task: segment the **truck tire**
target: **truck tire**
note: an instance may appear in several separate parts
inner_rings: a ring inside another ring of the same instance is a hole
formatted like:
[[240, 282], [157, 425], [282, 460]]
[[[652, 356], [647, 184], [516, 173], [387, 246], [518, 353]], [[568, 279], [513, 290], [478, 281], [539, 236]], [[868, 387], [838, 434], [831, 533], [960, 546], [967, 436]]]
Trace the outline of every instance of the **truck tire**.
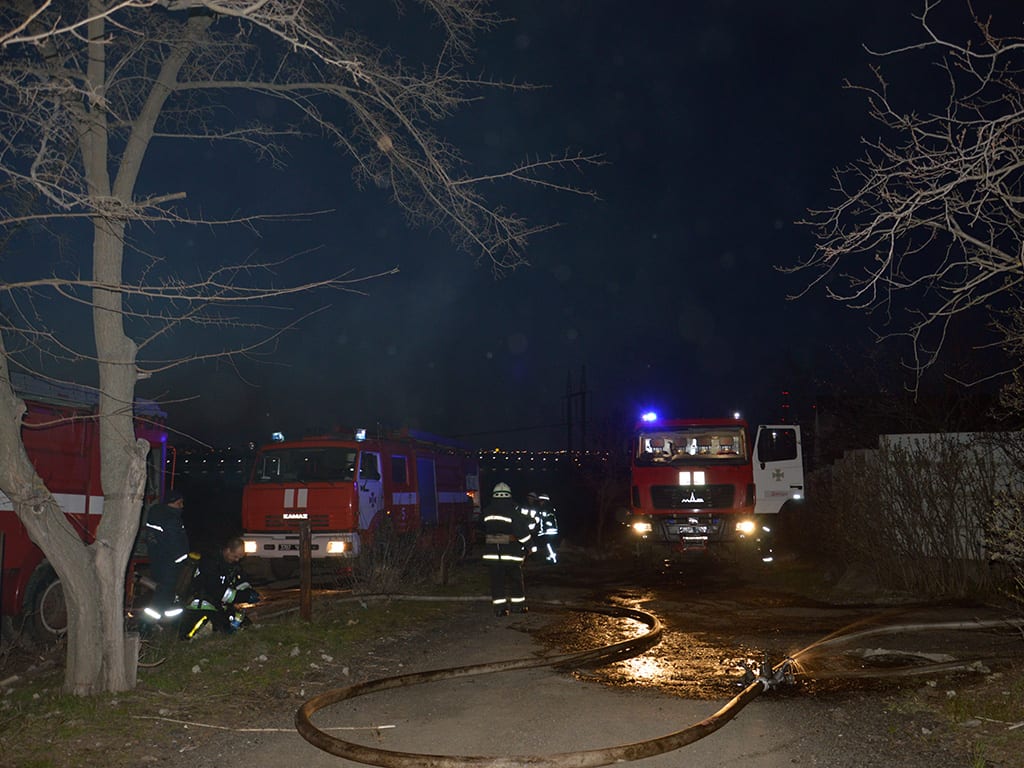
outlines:
[[471, 549], [470, 540], [465, 529], [461, 528], [456, 531], [453, 546], [453, 551], [456, 562], [464, 562], [470, 555]]
[[293, 579], [299, 577], [299, 561], [297, 558], [286, 557], [282, 558], [275, 558], [269, 559], [270, 571], [274, 579], [279, 581]]
[[656, 558], [654, 549], [649, 542], [637, 541], [634, 546], [634, 551], [632, 555], [633, 575], [641, 584], [649, 583], [652, 579], [658, 575], [656, 565]]
[[68, 620], [67, 608], [61, 582], [52, 566], [46, 561], [38, 566], [30, 579], [26, 589], [26, 607], [29, 620], [28, 624], [34, 640], [45, 645], [53, 644], [67, 632]]

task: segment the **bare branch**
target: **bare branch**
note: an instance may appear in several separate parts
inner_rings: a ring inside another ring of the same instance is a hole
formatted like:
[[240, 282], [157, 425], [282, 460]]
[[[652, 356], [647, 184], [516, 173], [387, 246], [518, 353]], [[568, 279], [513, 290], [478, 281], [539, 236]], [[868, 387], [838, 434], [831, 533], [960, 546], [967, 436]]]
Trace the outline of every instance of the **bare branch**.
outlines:
[[1024, 69], [1024, 38], [992, 35], [990, 22], [972, 14], [976, 34], [964, 43], [938, 32], [936, 14], [941, 0], [927, 0], [919, 19], [926, 36], [922, 42], [877, 55], [884, 57], [931, 51], [948, 87], [944, 105], [924, 104], [925, 112], [908, 111], [899, 107], [880, 68], [876, 68], [874, 86], [847, 86], [865, 93], [871, 114], [887, 137], [864, 141], [865, 154], [858, 162], [836, 172], [837, 204], [811, 213], [809, 223], [817, 233], [815, 252], [783, 271], [811, 274], [806, 291], [821, 285], [834, 300], [881, 315], [889, 329], [884, 337], [904, 337], [912, 348], [910, 366], [918, 376], [939, 360], [952, 321], [972, 315], [992, 318], [999, 310], [1018, 305], [1024, 270], [1024, 92], [1019, 85]]

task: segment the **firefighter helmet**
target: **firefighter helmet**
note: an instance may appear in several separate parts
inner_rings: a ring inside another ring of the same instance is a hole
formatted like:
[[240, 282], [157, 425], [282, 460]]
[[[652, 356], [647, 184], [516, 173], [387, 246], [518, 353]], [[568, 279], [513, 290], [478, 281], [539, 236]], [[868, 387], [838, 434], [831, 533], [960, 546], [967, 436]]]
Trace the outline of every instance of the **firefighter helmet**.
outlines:
[[492, 494], [494, 498], [511, 498], [511, 488], [505, 483], [501, 482], [494, 486]]
[[539, 498], [537, 492], [533, 491], [531, 491], [527, 494], [527, 498], [536, 500]]

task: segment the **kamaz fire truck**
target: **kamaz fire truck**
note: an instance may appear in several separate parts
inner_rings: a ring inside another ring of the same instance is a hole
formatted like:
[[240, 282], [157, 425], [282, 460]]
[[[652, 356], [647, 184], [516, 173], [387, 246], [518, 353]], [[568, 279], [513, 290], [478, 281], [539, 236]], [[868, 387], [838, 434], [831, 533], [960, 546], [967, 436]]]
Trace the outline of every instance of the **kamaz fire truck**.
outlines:
[[308, 520], [313, 559], [332, 559], [334, 565], [352, 562], [384, 526], [396, 534], [417, 533], [427, 542], [453, 549], [456, 557], [464, 555], [472, 545], [480, 503], [478, 462], [473, 454], [449, 440], [409, 429], [375, 437], [362, 430], [354, 430], [349, 434], [274, 441], [262, 447], [255, 458], [251, 476], [243, 490], [242, 521], [247, 558], [246, 569], [254, 576], [284, 578], [297, 574], [301, 523]]
[[[39, 476], [85, 541], [93, 541], [103, 510], [104, 497], [100, 482], [99, 425], [96, 418], [98, 398], [94, 390], [67, 384], [57, 384], [14, 373], [11, 380], [15, 391], [27, 405], [21, 432], [25, 449]], [[54, 570], [19, 520], [8, 497], [0, 491], [0, 544], [2, 564], [2, 618], [5, 635], [25, 630], [39, 640], [49, 641], [66, 631], [67, 617], [62, 588]], [[138, 400], [135, 404], [136, 436], [150, 442], [145, 495], [147, 502], [158, 501], [164, 488], [166, 453], [166, 415], [154, 402]]]
[[641, 418], [634, 433], [631, 452], [631, 504], [622, 521], [631, 527], [641, 563], [658, 565], [702, 557], [711, 553], [737, 555], [746, 550], [768, 563], [772, 558], [772, 527], [785, 504], [802, 500], [804, 488], [800, 427], [793, 425], [762, 425], [752, 437], [747, 423], [739, 418], [707, 419], [660, 419], [651, 412]]

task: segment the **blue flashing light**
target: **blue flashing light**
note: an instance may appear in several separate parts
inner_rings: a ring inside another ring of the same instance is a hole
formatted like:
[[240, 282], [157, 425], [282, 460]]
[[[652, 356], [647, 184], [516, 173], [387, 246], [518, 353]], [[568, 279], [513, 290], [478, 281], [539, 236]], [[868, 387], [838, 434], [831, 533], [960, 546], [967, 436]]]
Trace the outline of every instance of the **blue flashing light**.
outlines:
[[366, 428], [359, 428], [355, 430], [355, 441], [360, 442], [365, 441], [366, 437]]
[[656, 412], [652, 411], [649, 411], [642, 414], [641, 421], [648, 423], [656, 421], [658, 417]]
[[271, 442], [283, 442], [285, 438], [283, 432], [273, 432], [271, 436]]

